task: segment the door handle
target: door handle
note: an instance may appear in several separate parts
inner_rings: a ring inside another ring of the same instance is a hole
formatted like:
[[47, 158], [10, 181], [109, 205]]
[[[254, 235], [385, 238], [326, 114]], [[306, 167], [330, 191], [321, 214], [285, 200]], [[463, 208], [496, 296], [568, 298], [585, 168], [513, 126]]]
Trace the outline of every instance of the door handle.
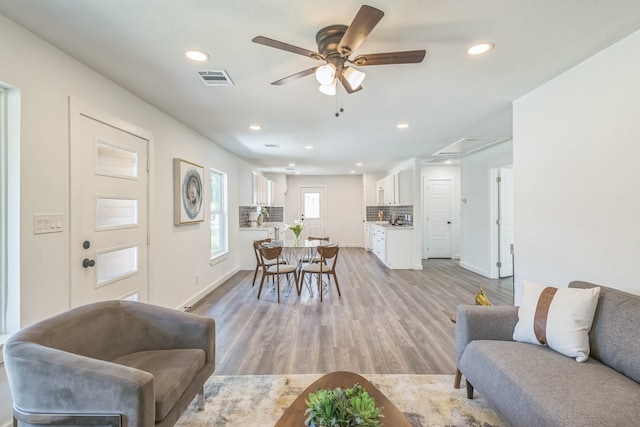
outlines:
[[90, 259], [86, 258], [85, 258], [82, 263], [83, 268], [87, 268], [92, 267], [95, 265], [95, 260]]

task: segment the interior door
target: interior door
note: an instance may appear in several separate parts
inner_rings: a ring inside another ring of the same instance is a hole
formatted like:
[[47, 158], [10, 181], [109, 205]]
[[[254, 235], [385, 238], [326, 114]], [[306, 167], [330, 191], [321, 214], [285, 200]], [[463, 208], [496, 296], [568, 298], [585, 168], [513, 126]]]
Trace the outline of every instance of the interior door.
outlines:
[[424, 199], [426, 204], [425, 208], [424, 225], [427, 234], [427, 238], [422, 240], [426, 243], [426, 248], [423, 248], [423, 253], [425, 253], [427, 258], [451, 258], [452, 254], [452, 180], [427, 180], [424, 186]]
[[310, 236], [323, 237], [327, 237], [326, 210], [326, 187], [300, 187], [300, 205], [301, 218], [304, 218], [304, 228], [301, 237], [305, 239]]
[[101, 118], [82, 112], [72, 104], [71, 114], [70, 163], [70, 225], [71, 247], [70, 251], [71, 299], [72, 307], [95, 301], [111, 299], [130, 299], [148, 302], [148, 169], [147, 165], [148, 149], [148, 140]]
[[513, 169], [509, 168], [499, 168], [500, 177], [498, 190], [499, 204], [499, 265], [499, 277], [508, 277], [513, 275], [513, 259], [511, 253], [510, 246], [514, 241], [514, 224], [513, 179]]

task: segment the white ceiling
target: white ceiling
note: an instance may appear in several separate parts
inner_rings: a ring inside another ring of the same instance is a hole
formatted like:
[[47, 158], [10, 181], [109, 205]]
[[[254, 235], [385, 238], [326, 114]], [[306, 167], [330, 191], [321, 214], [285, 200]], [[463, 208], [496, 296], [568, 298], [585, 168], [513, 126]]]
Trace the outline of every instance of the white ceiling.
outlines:
[[[0, 12], [125, 88], [220, 145], [242, 157], [264, 171], [294, 173], [287, 165], [295, 162], [294, 170], [304, 174], [343, 174], [385, 170], [410, 157], [429, 157], [432, 153], [463, 138], [508, 137], [512, 136], [511, 102], [606, 47], [640, 28], [640, 0], [372, 0], [366, 3], [385, 11], [385, 15], [355, 54], [427, 49], [427, 56], [421, 64], [371, 66], [360, 69], [368, 74], [359, 93], [329, 97], [320, 93], [313, 75], [281, 87], [269, 83], [320, 64], [312, 59], [252, 43], [252, 38], [260, 35], [315, 51], [315, 32], [330, 24], [350, 24], [363, 0], [262, 0], [0, 0]], [[205, 70], [226, 70], [235, 85], [230, 87], [206, 87], [196, 72]], [[209, 52], [211, 60], [203, 65], [187, 61], [182, 54], [192, 47]], [[492, 41], [496, 48], [482, 56], [470, 57], [465, 50], [478, 41]], [[410, 128], [401, 130], [395, 127], [400, 122], [410, 122]], [[250, 131], [249, 124], [261, 124], [262, 131]], [[345, 111], [336, 119], [336, 109], [342, 107]], [[280, 148], [266, 148], [264, 144], [277, 144]], [[309, 144], [315, 147], [311, 152], [303, 147]]]

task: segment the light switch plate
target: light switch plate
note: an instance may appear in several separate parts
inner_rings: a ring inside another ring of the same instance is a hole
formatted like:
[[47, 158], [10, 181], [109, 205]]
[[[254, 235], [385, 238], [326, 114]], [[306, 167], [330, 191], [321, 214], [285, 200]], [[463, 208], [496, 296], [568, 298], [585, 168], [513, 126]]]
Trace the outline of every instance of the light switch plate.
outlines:
[[63, 214], [56, 213], [54, 214], [34, 214], [34, 234], [55, 233], [63, 231]]

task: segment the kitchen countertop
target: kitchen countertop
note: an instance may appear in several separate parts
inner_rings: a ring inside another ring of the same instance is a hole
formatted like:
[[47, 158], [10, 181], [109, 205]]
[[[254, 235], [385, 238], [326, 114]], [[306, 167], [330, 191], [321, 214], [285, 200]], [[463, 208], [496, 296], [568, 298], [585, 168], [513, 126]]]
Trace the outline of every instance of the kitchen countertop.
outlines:
[[243, 225], [239, 227], [239, 230], [243, 231], [252, 230], [268, 230], [272, 228], [277, 226], [282, 228], [285, 224], [281, 222], [266, 222], [261, 225], [262, 226], [251, 227], [247, 225]]
[[368, 221], [369, 224], [374, 225], [375, 225], [386, 228], [401, 229], [414, 229], [414, 228], [413, 224], [407, 225], [402, 224], [394, 225], [393, 225], [387, 221]]

